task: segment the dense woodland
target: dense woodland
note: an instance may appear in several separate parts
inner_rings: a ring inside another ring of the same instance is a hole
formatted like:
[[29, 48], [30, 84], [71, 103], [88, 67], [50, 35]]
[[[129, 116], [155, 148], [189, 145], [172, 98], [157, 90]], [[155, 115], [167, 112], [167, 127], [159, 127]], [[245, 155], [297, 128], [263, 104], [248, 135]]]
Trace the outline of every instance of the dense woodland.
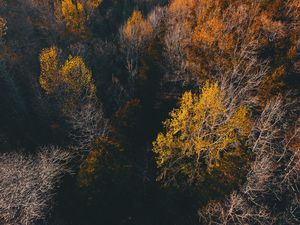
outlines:
[[207, 224], [216, 225], [239, 224], [300, 224], [300, 92], [300, 0], [7, 0], [0, 0], [0, 225], [184, 225]]

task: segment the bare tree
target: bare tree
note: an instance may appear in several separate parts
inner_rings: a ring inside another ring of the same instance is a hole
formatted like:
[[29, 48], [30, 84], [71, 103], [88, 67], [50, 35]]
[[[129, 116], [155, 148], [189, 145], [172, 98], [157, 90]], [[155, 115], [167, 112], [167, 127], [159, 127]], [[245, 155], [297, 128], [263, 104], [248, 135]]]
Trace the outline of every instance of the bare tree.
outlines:
[[225, 99], [225, 103], [228, 108], [234, 108], [241, 104], [246, 105], [251, 108], [257, 106], [258, 102], [256, 95], [260, 85], [264, 77], [266, 77], [269, 70], [268, 62], [263, 62], [258, 59], [256, 54], [255, 47], [256, 43], [254, 41], [245, 45], [236, 53], [232, 69], [223, 74], [219, 74], [217, 78], [221, 84], [221, 88], [224, 92], [226, 94]]
[[57, 147], [51, 146], [41, 148], [39, 152], [36, 156], [30, 155], [26, 155], [22, 153], [5, 153], [0, 155], [0, 223], [6, 225], [28, 225], [33, 224], [38, 220], [44, 219], [48, 212], [50, 207], [49, 204], [56, 188], [64, 174], [70, 172], [69, 163], [72, 154]]
[[165, 58], [168, 62], [166, 70], [167, 70], [163, 82], [181, 82], [184, 84], [189, 83], [191, 78], [189, 73], [187, 69], [188, 65], [186, 48], [191, 47], [192, 37], [192, 27], [190, 21], [193, 14], [190, 5], [192, 1], [188, 0], [186, 5], [188, 7], [179, 8], [175, 10], [168, 9], [166, 17], [165, 22], [166, 29], [163, 41], [164, 41], [164, 54]]
[[268, 103], [254, 125], [252, 133], [249, 139], [249, 145], [255, 156], [252, 166], [247, 176], [247, 180], [238, 193], [234, 192], [223, 202], [211, 202], [203, 209], [199, 210], [200, 220], [208, 224], [299, 224], [300, 200], [300, 193], [299, 189], [300, 179], [300, 168], [299, 147], [294, 148], [290, 145], [295, 138], [299, 138], [299, 124], [295, 124], [292, 134], [286, 135], [290, 129], [288, 118], [290, 105], [286, 102], [282, 96], [278, 96]]
[[88, 153], [90, 149], [92, 144], [96, 137], [103, 136], [107, 135], [109, 126], [108, 120], [105, 117], [102, 108], [102, 106], [99, 102], [98, 104], [96, 99], [91, 99], [77, 108], [71, 111], [67, 114], [68, 121], [72, 128], [70, 135], [74, 142], [73, 149], [86, 152]]
[[203, 210], [199, 211], [200, 220], [206, 224], [214, 225], [237, 224], [273, 224], [270, 213], [266, 208], [262, 207], [258, 209], [251, 207], [241, 194], [234, 192], [222, 203], [215, 201], [209, 203]]

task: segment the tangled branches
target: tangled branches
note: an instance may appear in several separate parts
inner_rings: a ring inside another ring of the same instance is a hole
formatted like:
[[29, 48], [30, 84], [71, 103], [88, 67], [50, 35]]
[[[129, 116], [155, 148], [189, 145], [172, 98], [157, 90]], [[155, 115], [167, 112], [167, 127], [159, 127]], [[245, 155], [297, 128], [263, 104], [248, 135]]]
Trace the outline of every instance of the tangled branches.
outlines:
[[255, 159], [247, 176], [247, 180], [239, 192], [234, 192], [223, 202], [211, 202], [203, 209], [199, 210], [200, 220], [207, 224], [299, 224], [300, 196], [299, 188], [300, 176], [300, 159], [299, 155], [300, 151], [299, 147], [294, 147], [290, 145], [299, 135], [299, 126], [295, 125], [295, 128], [291, 134], [287, 128], [288, 105], [280, 95], [267, 104], [254, 126], [250, 140], [251, 151], [255, 154]]
[[49, 203], [56, 187], [59, 183], [63, 174], [71, 172], [68, 164], [71, 159], [71, 154], [56, 147], [52, 146], [41, 148], [39, 153], [35, 156], [26, 155], [21, 153], [5, 153], [0, 155], [0, 224], [13, 225], [21, 224], [28, 225], [32, 224], [36, 221], [45, 218], [49, 209]]

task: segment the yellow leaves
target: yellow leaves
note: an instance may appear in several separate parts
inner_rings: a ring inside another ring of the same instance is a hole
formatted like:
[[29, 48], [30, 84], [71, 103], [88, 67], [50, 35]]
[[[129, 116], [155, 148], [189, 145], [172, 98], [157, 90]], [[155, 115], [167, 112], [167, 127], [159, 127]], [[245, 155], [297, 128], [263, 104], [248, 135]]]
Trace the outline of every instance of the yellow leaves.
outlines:
[[[157, 165], [168, 171], [176, 170], [173, 166], [174, 162], [180, 162], [188, 169], [187, 163], [197, 161], [202, 157], [205, 162], [208, 170], [218, 165], [222, 159], [221, 152], [225, 154], [227, 151], [232, 152], [231, 148], [237, 149], [239, 143], [249, 135], [251, 127], [251, 122], [247, 108], [242, 106], [232, 112], [227, 109], [224, 104], [224, 94], [220, 89], [217, 83], [210, 84], [208, 81], [199, 95], [186, 92], [181, 99], [179, 108], [174, 110], [170, 114], [170, 118], [164, 123], [165, 133], [160, 133], [157, 138], [153, 143], [153, 150], [157, 155]], [[192, 177], [193, 171], [189, 171]], [[200, 165], [193, 165], [196, 167]]]
[[71, 55], [69, 58], [64, 64], [61, 69], [61, 76], [62, 80], [66, 83], [68, 87], [74, 91], [79, 93], [83, 88], [87, 90], [89, 94], [94, 94], [96, 90], [95, 91], [95, 86], [93, 83], [91, 71], [87, 68], [82, 58], [78, 56], [73, 57]]
[[131, 16], [128, 20], [123, 29], [123, 33], [126, 39], [129, 40], [133, 40], [139, 42], [140, 42], [146, 37], [150, 34], [152, 33], [153, 29], [150, 23], [146, 20], [144, 20], [141, 12], [135, 10]]
[[224, 149], [231, 145], [236, 146], [238, 145], [239, 141], [244, 139], [250, 134], [251, 128], [251, 121], [249, 118], [249, 113], [248, 109], [244, 106], [240, 106], [236, 111], [229, 119], [226, 123], [222, 124], [218, 129], [218, 133], [222, 135], [224, 137], [223, 138], [218, 147], [221, 149]]
[[210, 82], [206, 82], [205, 86], [202, 88], [202, 92], [200, 96], [199, 95], [199, 100], [197, 106], [201, 108], [199, 109], [208, 109], [212, 112], [211, 113], [215, 114], [219, 112], [223, 112], [226, 110], [225, 109], [222, 102], [223, 98], [223, 94], [219, 89], [218, 83], [216, 82], [213, 84], [208, 83]]
[[[87, 23], [90, 18], [90, 17], [94, 10], [100, 6], [102, 2], [102, 0], [62, 0], [61, 3], [58, 8], [61, 8], [57, 11], [57, 5], [55, 8], [55, 12], [57, 18], [60, 18], [59, 14], [61, 14], [66, 24], [66, 29], [67, 27], [68, 32], [73, 33], [71, 34], [81, 35], [85, 34], [87, 31]], [[58, 13], [59, 10], [60, 13]]]
[[176, 110], [176, 109], [171, 112], [170, 115], [172, 119], [166, 121], [165, 126], [168, 126], [172, 128], [172, 134], [174, 135], [179, 131], [185, 128], [186, 127], [186, 123], [188, 123], [188, 120], [191, 115], [193, 107], [193, 96], [191, 92], [187, 92], [183, 94], [181, 101], [180, 108]]
[[39, 81], [41, 86], [45, 91], [48, 94], [50, 94], [56, 89], [60, 82], [59, 83], [58, 64], [58, 51], [56, 47], [50, 47], [52, 48], [47, 48], [42, 50], [40, 54], [40, 61], [41, 73]]
[[85, 32], [86, 31], [86, 27], [87, 17], [83, 6], [79, 1], [75, 0], [74, 4], [72, 0], [63, 0], [61, 4], [61, 6], [62, 14], [65, 20], [67, 29], [70, 33], [81, 34]]
[[[157, 159], [157, 163], [158, 167], [162, 166], [167, 159], [168, 159], [171, 154], [172, 136], [169, 134], [166, 135], [168, 136], [165, 136], [161, 133], [159, 133], [155, 142], [154, 143], [154, 149], [156, 149], [160, 147], [161, 146], [165, 146], [165, 151], [161, 152], [160, 153]], [[158, 151], [157, 153], [159, 153]]]
[[231, 131], [235, 131], [235, 129], [237, 129], [240, 136], [247, 137], [249, 134], [251, 130], [251, 122], [249, 119], [249, 110], [244, 106], [242, 106], [237, 109], [237, 110], [233, 115], [228, 124], [230, 125], [231, 129]]
[[41, 73], [39, 81], [41, 86], [47, 94], [52, 95], [56, 95], [60, 93], [58, 97], [62, 98], [65, 106], [66, 110], [70, 108], [75, 106], [82, 98], [89, 97], [94, 97], [96, 93], [96, 88], [92, 78], [92, 73], [86, 66], [82, 58], [78, 56], [73, 57], [71, 56], [65, 61], [63, 65], [59, 65], [58, 56], [58, 49], [55, 47], [50, 47], [52, 48], [43, 49], [40, 55], [40, 59]]
[[68, 60], [64, 64], [61, 68], [60, 72], [61, 78], [64, 83], [66, 87], [67, 95], [67, 100], [65, 104], [65, 108], [67, 109], [75, 107], [78, 103], [84, 96], [89, 97], [94, 97], [96, 92], [96, 88], [93, 82], [92, 78], [92, 74], [90, 70], [85, 65], [82, 58], [78, 56], [74, 57], [70, 56]]

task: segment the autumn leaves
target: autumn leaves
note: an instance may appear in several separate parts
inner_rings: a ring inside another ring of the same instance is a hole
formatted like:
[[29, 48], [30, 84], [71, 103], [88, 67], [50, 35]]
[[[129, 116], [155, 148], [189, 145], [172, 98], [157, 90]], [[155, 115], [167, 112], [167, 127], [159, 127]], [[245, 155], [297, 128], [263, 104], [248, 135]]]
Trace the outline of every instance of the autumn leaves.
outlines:
[[55, 47], [50, 47], [52, 48], [43, 49], [40, 55], [40, 65], [41, 67], [40, 84], [47, 94], [51, 96], [56, 96], [62, 102], [61, 106], [64, 111], [69, 111], [75, 107], [79, 104], [81, 100], [89, 98], [95, 98], [96, 94], [96, 88], [94, 83], [92, 79], [92, 75], [91, 71], [87, 68], [82, 58], [78, 56], [71, 56], [62, 64], [60, 64], [59, 59], [59, 50]]
[[[219, 87], [218, 83], [208, 83], [200, 90], [200, 94], [193, 94], [190, 92], [185, 92], [180, 101], [180, 105], [178, 109], [174, 109], [170, 114], [170, 118], [164, 122], [165, 132], [159, 133], [156, 140], [153, 144], [154, 146], [153, 150], [157, 155], [157, 164], [161, 171], [159, 179], [166, 185], [173, 185], [181, 187], [189, 186], [194, 183], [197, 187], [206, 181], [206, 176], [213, 176], [216, 170], [219, 170], [223, 163], [225, 157], [249, 157], [245, 153], [241, 146], [245, 141], [251, 130], [251, 121], [249, 112], [245, 106], [240, 106], [236, 109], [225, 108], [224, 100], [225, 96], [223, 91]], [[225, 178], [234, 172], [235, 167], [232, 164], [231, 167], [227, 167], [220, 171]]]
[[[168, 118], [164, 123], [164, 131], [158, 134], [152, 149], [156, 156], [156, 162], [159, 172], [158, 180], [167, 186], [200, 188], [203, 193], [214, 195], [215, 189], [221, 195], [223, 189], [229, 192], [243, 183], [241, 176], [245, 176], [252, 161], [249, 143], [249, 136], [254, 135], [252, 131], [255, 117], [250, 113], [254, 112], [258, 115], [268, 102], [269, 97], [283, 91], [285, 83], [284, 77], [297, 73], [297, 37], [290, 31], [298, 29], [293, 24], [298, 21], [292, 10], [282, 14], [281, 10], [290, 6], [282, 1], [274, 1], [267, 8], [263, 2], [243, 1], [216, 1], [174, 0], [166, 7], [162, 8], [145, 18], [140, 11], [134, 10], [132, 14], [120, 29], [120, 53], [123, 53], [127, 75], [130, 97], [134, 97], [135, 80], [141, 69], [141, 56], [155, 34], [162, 53], [159, 57], [167, 61], [170, 65], [164, 66], [162, 84], [166, 75], [173, 76], [173, 80], [180, 81], [180, 85], [192, 87], [199, 86], [199, 89], [185, 92], [174, 85], [175, 92], [180, 93], [184, 92], [179, 102], [179, 107], [171, 111]], [[55, 47], [48, 49], [44, 49], [40, 55], [41, 71], [40, 84], [47, 94], [58, 94], [63, 97], [63, 107], [69, 109], [75, 107], [83, 96], [96, 97], [96, 90], [91, 71], [80, 56], [70, 57], [60, 64], [59, 50]], [[81, 34], [86, 32], [88, 5], [80, 1], [63, 0], [61, 7], [67, 30], [73, 34]], [[95, 170], [94, 162], [100, 159], [102, 150], [100, 145], [98, 151], [92, 151], [89, 158], [91, 164], [86, 164], [85, 173], [92, 174]], [[117, 152], [117, 147], [103, 138], [100, 142]], [[206, 192], [203, 188], [209, 182], [213, 189]], [[279, 49], [280, 51], [272, 53], [271, 49]], [[95, 2], [91, 7], [99, 7]], [[272, 62], [268, 68], [266, 61]]]
[[62, 0], [60, 7], [58, 10], [61, 13], [65, 23], [67, 31], [74, 35], [84, 35], [87, 31], [87, 23], [94, 10], [98, 7], [99, 7], [102, 2], [102, 0], [78, 0], [74, 1], [70, 0]]

